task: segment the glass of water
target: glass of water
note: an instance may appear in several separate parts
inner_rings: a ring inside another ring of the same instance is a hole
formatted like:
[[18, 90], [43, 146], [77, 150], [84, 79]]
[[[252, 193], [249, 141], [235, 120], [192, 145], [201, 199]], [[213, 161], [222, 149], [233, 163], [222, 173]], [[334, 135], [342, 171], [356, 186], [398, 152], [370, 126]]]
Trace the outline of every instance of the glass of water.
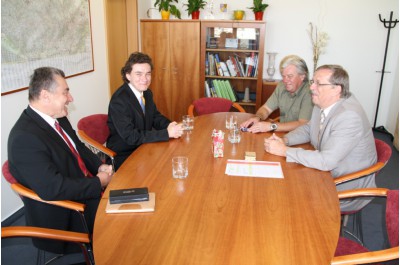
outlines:
[[233, 127], [237, 127], [237, 119], [236, 115], [230, 114], [226, 114], [226, 129], [230, 129], [228, 130], [235, 128]]
[[235, 128], [230, 129], [228, 137], [229, 142], [234, 143], [239, 143], [241, 140], [241, 136], [240, 129], [236, 126], [233, 127]]
[[184, 115], [182, 118], [183, 129], [189, 131], [194, 129], [194, 118], [192, 116], [188, 115]]
[[172, 157], [172, 174], [173, 178], [181, 179], [185, 179], [188, 175], [188, 158], [182, 156]]

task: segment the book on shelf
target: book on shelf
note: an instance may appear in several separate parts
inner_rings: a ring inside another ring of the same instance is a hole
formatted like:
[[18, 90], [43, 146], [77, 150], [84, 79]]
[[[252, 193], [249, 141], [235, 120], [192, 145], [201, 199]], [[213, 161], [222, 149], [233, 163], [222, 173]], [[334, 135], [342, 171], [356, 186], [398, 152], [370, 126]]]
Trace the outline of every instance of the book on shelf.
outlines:
[[240, 76], [244, 77], [245, 76], [246, 76], [244, 71], [243, 64], [241, 60], [240, 56], [239, 56], [236, 54], [234, 54], [234, 57], [236, 61], [236, 63], [238, 67], [240, 74]]
[[223, 94], [222, 94], [218, 84], [217, 83], [217, 79], [213, 79], [215, 80], [212, 80], [213, 86], [216, 92], [217, 97], [223, 98]]
[[223, 72], [223, 76], [231, 77], [229, 76], [231, 76], [229, 72], [227, 64], [225, 62], [221, 61], [220, 64], [220, 66]]
[[208, 74], [214, 76], [212, 75], [216, 75], [215, 65], [214, 58], [213, 54], [209, 53], [208, 53], [209, 69]]
[[235, 77], [237, 76], [237, 71], [236, 73], [235, 67], [230, 58], [231, 58], [229, 55], [229, 59], [226, 61], [226, 65], [227, 64], [230, 75], [230, 76]]
[[206, 97], [211, 97], [211, 91], [207, 81], [206, 79], [205, 84], [205, 93]]
[[223, 70], [222, 69], [220, 63], [219, 55], [216, 53], [215, 55], [214, 53], [215, 61], [216, 69], [216, 73], [220, 76], [224, 76]]
[[236, 101], [236, 100], [233, 89], [229, 81], [227, 80], [223, 80], [225, 81], [221, 81], [224, 83], [227, 93], [228, 91], [229, 99], [234, 102]]

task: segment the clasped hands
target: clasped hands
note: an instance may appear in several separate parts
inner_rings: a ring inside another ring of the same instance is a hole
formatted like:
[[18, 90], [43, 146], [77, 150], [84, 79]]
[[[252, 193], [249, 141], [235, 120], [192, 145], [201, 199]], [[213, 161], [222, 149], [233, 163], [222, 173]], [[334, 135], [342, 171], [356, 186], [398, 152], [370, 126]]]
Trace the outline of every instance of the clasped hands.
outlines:
[[286, 156], [287, 147], [283, 139], [274, 134], [268, 138], [265, 138], [264, 141], [264, 148], [266, 152], [276, 155], [281, 156]]
[[98, 169], [97, 177], [100, 179], [101, 185], [103, 188], [107, 186], [111, 179], [111, 178], [113, 175], [114, 174], [112, 166], [107, 164], [102, 164]]
[[177, 138], [181, 137], [184, 131], [183, 126], [181, 123], [179, 125], [178, 123], [174, 121], [169, 124], [167, 130], [168, 130], [168, 134], [170, 138]]

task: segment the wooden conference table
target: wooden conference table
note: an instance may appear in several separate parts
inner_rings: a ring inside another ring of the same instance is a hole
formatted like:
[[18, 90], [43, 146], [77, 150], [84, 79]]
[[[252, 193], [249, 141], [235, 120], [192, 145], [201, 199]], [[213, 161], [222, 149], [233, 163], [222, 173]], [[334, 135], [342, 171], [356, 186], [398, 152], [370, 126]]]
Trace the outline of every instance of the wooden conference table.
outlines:
[[[225, 130], [225, 112], [196, 117], [194, 131], [180, 138], [167, 142], [144, 144], [131, 155], [114, 176], [101, 201], [97, 213], [93, 235], [94, 255], [97, 264], [147, 264], [151, 265], [202, 264], [210, 265], [241, 264], [276, 264], [281, 265], [298, 264], [329, 264], [335, 250], [339, 234], [340, 224], [340, 211], [335, 186], [329, 173], [307, 168], [295, 163], [286, 163], [284, 158], [267, 154], [263, 149], [263, 140], [271, 134], [258, 134], [242, 133], [242, 141], [238, 144], [230, 144], [225, 133], [225, 149], [223, 158], [214, 158], [211, 152], [211, 132], [213, 128]], [[155, 192], [156, 196], [155, 212], [142, 213], [105, 214], [105, 209], [109, 195], [109, 190], [133, 187], [148, 187], [150, 192]], [[245, 151], [255, 151], [257, 160], [278, 161], [282, 164], [284, 179], [229, 176], [225, 174], [227, 159], [244, 159]], [[189, 174], [186, 180], [173, 179], [171, 162], [172, 156], [187, 156], [189, 160]], [[237, 113], [239, 124], [252, 115], [244, 113]]]

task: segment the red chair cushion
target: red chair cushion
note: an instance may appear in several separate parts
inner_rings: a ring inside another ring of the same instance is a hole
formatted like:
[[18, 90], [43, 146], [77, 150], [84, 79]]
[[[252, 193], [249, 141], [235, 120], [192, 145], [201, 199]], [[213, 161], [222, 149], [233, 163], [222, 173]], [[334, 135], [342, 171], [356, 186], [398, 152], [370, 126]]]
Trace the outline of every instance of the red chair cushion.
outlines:
[[8, 160], [6, 160], [3, 165], [2, 167], [2, 171], [3, 175], [7, 181], [11, 184], [14, 184], [19, 182], [12, 176], [12, 175], [9, 170], [9, 164]]
[[399, 190], [390, 190], [387, 195], [386, 216], [386, 223], [387, 231], [389, 242], [391, 247], [394, 247], [399, 246]]
[[339, 238], [339, 239], [335, 253], [335, 256], [340, 256], [354, 254], [368, 252], [370, 251], [368, 249], [353, 241], [349, 239], [342, 237]]
[[230, 109], [232, 105], [232, 101], [222, 98], [201, 98], [199, 99], [194, 101], [193, 104], [197, 115], [202, 115], [220, 112], [229, 112]]
[[86, 134], [98, 142], [102, 144], [106, 142], [109, 135], [109, 129], [107, 125], [107, 123], [108, 115], [104, 114], [95, 114], [83, 118], [79, 120], [77, 126], [79, 130], [83, 130]]
[[377, 154], [378, 162], [382, 162], [386, 164], [389, 159], [390, 159], [392, 152], [392, 150], [390, 146], [385, 142], [381, 140], [377, 139], [375, 139], [375, 142]]

